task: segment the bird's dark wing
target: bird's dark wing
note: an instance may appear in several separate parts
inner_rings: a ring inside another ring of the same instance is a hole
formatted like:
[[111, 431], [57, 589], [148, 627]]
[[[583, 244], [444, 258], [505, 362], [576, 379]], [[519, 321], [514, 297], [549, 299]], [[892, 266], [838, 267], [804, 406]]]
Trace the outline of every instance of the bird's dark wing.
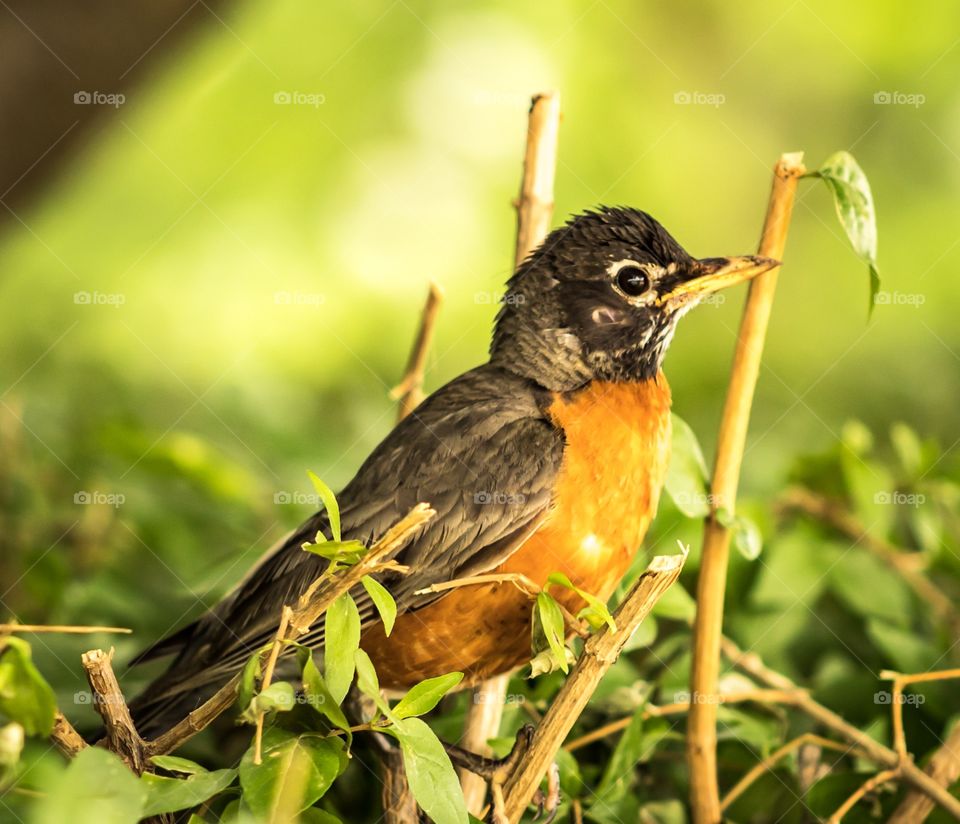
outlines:
[[[549, 514], [564, 447], [563, 434], [549, 422], [543, 410], [549, 398], [537, 393], [529, 382], [488, 365], [469, 372], [434, 393], [386, 437], [339, 496], [343, 537], [371, 544], [419, 502], [429, 503], [438, 513], [395, 557], [411, 569], [408, 575], [383, 579], [403, 613], [420, 607], [443, 595], [416, 593], [430, 585], [492, 570], [519, 547]], [[144, 697], [202, 692], [205, 686], [224, 683], [252, 653], [274, 635], [282, 606], [293, 602], [323, 570], [326, 561], [301, 549], [302, 542], [312, 540], [318, 530], [330, 535], [325, 512], [312, 517], [253, 569], [235, 591], [193, 626], [169, 672]], [[354, 593], [364, 624], [376, 620], [372, 604], [362, 588]], [[307, 637], [308, 644], [323, 646], [322, 625]]]

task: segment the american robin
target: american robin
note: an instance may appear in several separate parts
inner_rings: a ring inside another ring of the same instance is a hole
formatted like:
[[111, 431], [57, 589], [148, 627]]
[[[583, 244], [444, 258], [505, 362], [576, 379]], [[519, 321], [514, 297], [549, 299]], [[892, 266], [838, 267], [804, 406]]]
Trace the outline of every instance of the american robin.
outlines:
[[[429, 502], [438, 514], [397, 555], [409, 574], [383, 579], [397, 602], [399, 615], [389, 640], [366, 591], [353, 592], [363, 622], [362, 647], [371, 655], [383, 686], [397, 689], [446, 672], [462, 671], [468, 684], [517, 668], [530, 658], [531, 601], [510, 583], [481, 584], [424, 594], [430, 585], [484, 573], [520, 573], [541, 584], [551, 572], [563, 572], [579, 587], [606, 600], [627, 570], [655, 514], [670, 455], [670, 390], [660, 367], [679, 318], [704, 296], [769, 270], [777, 261], [751, 256], [695, 260], [649, 214], [629, 208], [603, 208], [576, 216], [552, 233], [511, 276], [496, 322], [488, 362], [457, 377], [428, 397], [383, 440], [340, 494], [343, 539], [371, 543], [419, 502]], [[229, 596], [198, 620], [140, 654], [138, 662], [176, 653], [170, 667], [130, 706], [141, 734], [149, 738], [171, 726], [225, 683], [275, 633], [282, 605], [292, 603], [322, 571], [326, 561], [300, 548], [320, 531], [330, 536], [327, 514], [320, 510], [264, 557]], [[302, 639], [317, 650], [324, 645], [322, 625]], [[573, 611], [582, 605], [574, 592], [559, 595]]]

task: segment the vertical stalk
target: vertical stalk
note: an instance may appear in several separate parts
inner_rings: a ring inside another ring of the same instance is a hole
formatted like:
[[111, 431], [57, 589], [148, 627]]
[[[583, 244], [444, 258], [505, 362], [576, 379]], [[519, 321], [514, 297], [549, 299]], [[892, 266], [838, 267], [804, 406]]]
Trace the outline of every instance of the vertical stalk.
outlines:
[[[687, 731], [687, 753], [690, 772], [690, 795], [694, 824], [719, 824], [721, 817], [717, 771], [716, 700], [726, 578], [731, 536], [729, 530], [720, 524], [716, 516], [718, 509], [734, 510], [750, 412], [779, 271], [778, 267], [754, 279], [751, 283], [740, 326], [728, 389], [719, 432], [717, 454], [711, 488], [711, 513], [706, 520], [703, 547], [697, 586], [697, 610], [693, 631], [693, 662], [691, 676], [691, 703]], [[759, 255], [782, 259], [799, 177], [805, 173], [801, 153], [783, 154], [775, 167], [772, 189], [759, 248]]]
[[[516, 202], [517, 216], [517, 232], [515, 250], [515, 267], [548, 235], [553, 212], [553, 196], [560, 115], [560, 97], [558, 92], [546, 92], [533, 97], [529, 114], [527, 138], [520, 193]], [[501, 675], [486, 681], [475, 688], [466, 716], [463, 736], [459, 744], [466, 749], [481, 754], [489, 754], [487, 741], [499, 732], [510, 675]], [[482, 778], [462, 769], [460, 775], [468, 811], [478, 816], [484, 805], [486, 785]]]

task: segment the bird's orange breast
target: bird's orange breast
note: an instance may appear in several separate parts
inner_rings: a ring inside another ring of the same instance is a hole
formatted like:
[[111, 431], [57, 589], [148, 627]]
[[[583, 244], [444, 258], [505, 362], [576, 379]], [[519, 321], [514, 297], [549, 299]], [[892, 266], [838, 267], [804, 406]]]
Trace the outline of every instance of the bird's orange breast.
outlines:
[[[553, 421], [564, 432], [566, 444], [554, 496], [554, 507], [543, 525], [496, 572], [521, 574], [541, 586], [551, 572], [564, 572], [575, 585], [606, 600], [628, 569], [656, 510], [669, 459], [670, 427], [670, 392], [662, 373], [654, 380], [636, 384], [596, 382], [569, 398], [557, 396], [548, 411]], [[453, 671], [463, 671], [471, 684], [521, 665], [530, 658], [531, 600], [509, 582], [458, 587], [428, 607], [399, 616], [389, 640], [378, 623], [365, 632], [361, 643], [374, 661], [383, 685], [403, 689], [422, 679]], [[554, 588], [550, 591], [575, 613], [584, 604], [576, 594]]]

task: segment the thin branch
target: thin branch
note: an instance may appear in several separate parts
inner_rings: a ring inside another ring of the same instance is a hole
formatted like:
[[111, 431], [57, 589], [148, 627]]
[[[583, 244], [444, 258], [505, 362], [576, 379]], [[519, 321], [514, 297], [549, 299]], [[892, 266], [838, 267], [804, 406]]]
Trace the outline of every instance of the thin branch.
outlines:
[[[795, 703], [796, 707], [819, 723], [860, 748], [865, 756], [878, 765], [889, 770], [899, 769], [901, 776], [915, 788], [928, 796], [952, 815], [955, 819], [960, 820], [960, 801], [949, 793], [944, 787], [930, 776], [915, 766], [911, 760], [902, 758], [896, 751], [881, 744], [869, 735], [846, 721], [834, 712], [816, 701], [807, 692], [801, 692]], [[776, 689], [797, 689], [796, 684], [785, 676], [767, 667], [756, 654], [744, 652], [730, 638], [722, 638], [724, 655], [728, 657], [733, 665], [760, 681]]]
[[904, 579], [920, 600], [930, 606], [939, 619], [955, 630], [960, 629], [960, 615], [952, 600], [927, 577], [917, 563], [922, 557], [917, 553], [908, 552], [870, 533], [859, 519], [836, 502], [803, 487], [791, 487], [779, 501], [780, 508], [800, 512], [825, 523], [859, 545], [865, 548]]
[[905, 702], [903, 694], [904, 687], [916, 683], [923, 683], [960, 678], [960, 669], [953, 669], [912, 674], [903, 674], [886, 670], [880, 673], [881, 679], [892, 680], [891, 697], [892, 730], [893, 734], [894, 748], [904, 759], [909, 758], [908, 754], [903, 721], [903, 706]]
[[398, 421], [406, 417], [423, 399], [423, 388], [427, 357], [432, 340], [435, 326], [443, 295], [442, 291], [436, 283], [431, 282], [427, 299], [422, 312], [420, 324], [402, 381], [389, 393], [392, 399], [399, 400]]
[[[711, 487], [712, 512], [706, 523], [697, 590], [697, 608], [693, 632], [694, 645], [690, 689], [691, 695], [712, 696], [717, 692], [725, 587], [731, 535], [718, 521], [716, 513], [719, 508], [734, 509], [752, 401], [759, 372], [761, 355], [777, 281], [778, 268], [774, 268], [751, 281], [741, 322], [718, 439], [717, 455]], [[691, 708], [687, 732], [687, 753], [690, 772], [690, 799], [694, 824], [716, 824], [721, 820], [716, 756], [717, 738], [717, 705], [708, 699]], [[801, 153], [782, 155], [774, 170], [773, 184], [759, 248], [759, 255], [782, 259], [798, 181], [804, 170]]]
[[[517, 231], [514, 255], [515, 268], [519, 266], [531, 251], [542, 243], [548, 233], [553, 214], [553, 197], [560, 115], [560, 94], [554, 91], [534, 96], [531, 102], [520, 192], [516, 203]], [[486, 680], [474, 689], [472, 702], [467, 710], [461, 742], [464, 747], [479, 754], [489, 754], [488, 740], [499, 733], [509, 680], [508, 674]], [[483, 807], [486, 794], [486, 785], [482, 778], [462, 769], [460, 776], [467, 808], [476, 815]]]
[[621, 603], [614, 614], [617, 630], [612, 631], [606, 626], [585, 641], [583, 651], [533, 736], [533, 741], [516, 771], [509, 776], [504, 787], [504, 812], [510, 823], [518, 822], [554, 757], [590, 699], [604, 675], [617, 659], [624, 646], [660, 597], [678, 578], [687, 557], [683, 555], [659, 556], [654, 559]]
[[[278, 658], [285, 641], [287, 630], [294, 611], [286, 604], [282, 609], [280, 622], [264, 668], [260, 690], [265, 690], [270, 686]], [[253, 764], [258, 765], [262, 763], [262, 754], [261, 749], [264, 723], [266, 712], [261, 712], [257, 715], [254, 739], [254, 749]]]
[[50, 737], [52, 742], [61, 753], [68, 758], [73, 758], [89, 745], [60, 711], [58, 710], [55, 716], [54, 726]]
[[[793, 704], [800, 690], [790, 691], [767, 689], [753, 689], [719, 694], [718, 701], [722, 704], [745, 703], [780, 704]], [[564, 745], [563, 749], [569, 752], [573, 752], [590, 744], [627, 729], [635, 715], [630, 715], [604, 725]], [[647, 705], [642, 712], [643, 719], [659, 718], [682, 714], [689, 711], [690, 701], [682, 701], [664, 705]]]
[[[376, 541], [358, 563], [346, 570], [344, 574], [331, 579], [323, 579], [324, 587], [319, 589], [313, 585], [300, 597], [289, 619], [285, 641], [293, 641], [304, 635], [335, 600], [358, 584], [363, 577], [394, 566], [387, 558], [394, 553], [416, 532], [437, 514], [427, 503], [420, 503]], [[166, 754], [180, 746], [207, 726], [232, 705], [236, 697], [240, 679], [239, 672], [212, 697], [175, 726], [146, 745], [148, 755]]]
[[827, 824], [838, 824], [847, 813], [866, 795], [886, 783], [899, 777], [900, 770], [896, 768], [879, 772], [867, 780], [848, 798], [841, 805], [827, 820]]
[[0, 635], [20, 632], [34, 634], [51, 633], [74, 634], [109, 633], [116, 634], [132, 634], [132, 629], [123, 627], [70, 625], [36, 625], [13, 623], [1, 623], [0, 628]]
[[793, 751], [807, 744], [813, 744], [845, 754], [865, 756], [862, 750], [851, 744], [841, 744], [812, 733], [805, 733], [788, 742], [763, 759], [742, 777], [726, 795], [721, 802], [721, 811], [725, 811], [757, 780], [769, 771], [772, 771], [779, 762]]
[[[960, 723], [956, 723], [953, 727], [946, 740], [934, 754], [925, 768], [923, 772], [939, 785], [947, 789], [960, 777]], [[921, 824], [934, 809], [935, 803], [927, 794], [916, 789], [911, 789], [889, 819], [888, 824]]]
[[121, 756], [137, 774], [142, 773], [146, 765], [145, 743], [138, 733], [123, 696], [111, 664], [114, 651], [112, 647], [108, 652], [98, 649], [88, 651], [82, 655], [82, 663], [87, 675], [94, 699], [94, 705], [104, 721], [107, 742], [110, 750]]

